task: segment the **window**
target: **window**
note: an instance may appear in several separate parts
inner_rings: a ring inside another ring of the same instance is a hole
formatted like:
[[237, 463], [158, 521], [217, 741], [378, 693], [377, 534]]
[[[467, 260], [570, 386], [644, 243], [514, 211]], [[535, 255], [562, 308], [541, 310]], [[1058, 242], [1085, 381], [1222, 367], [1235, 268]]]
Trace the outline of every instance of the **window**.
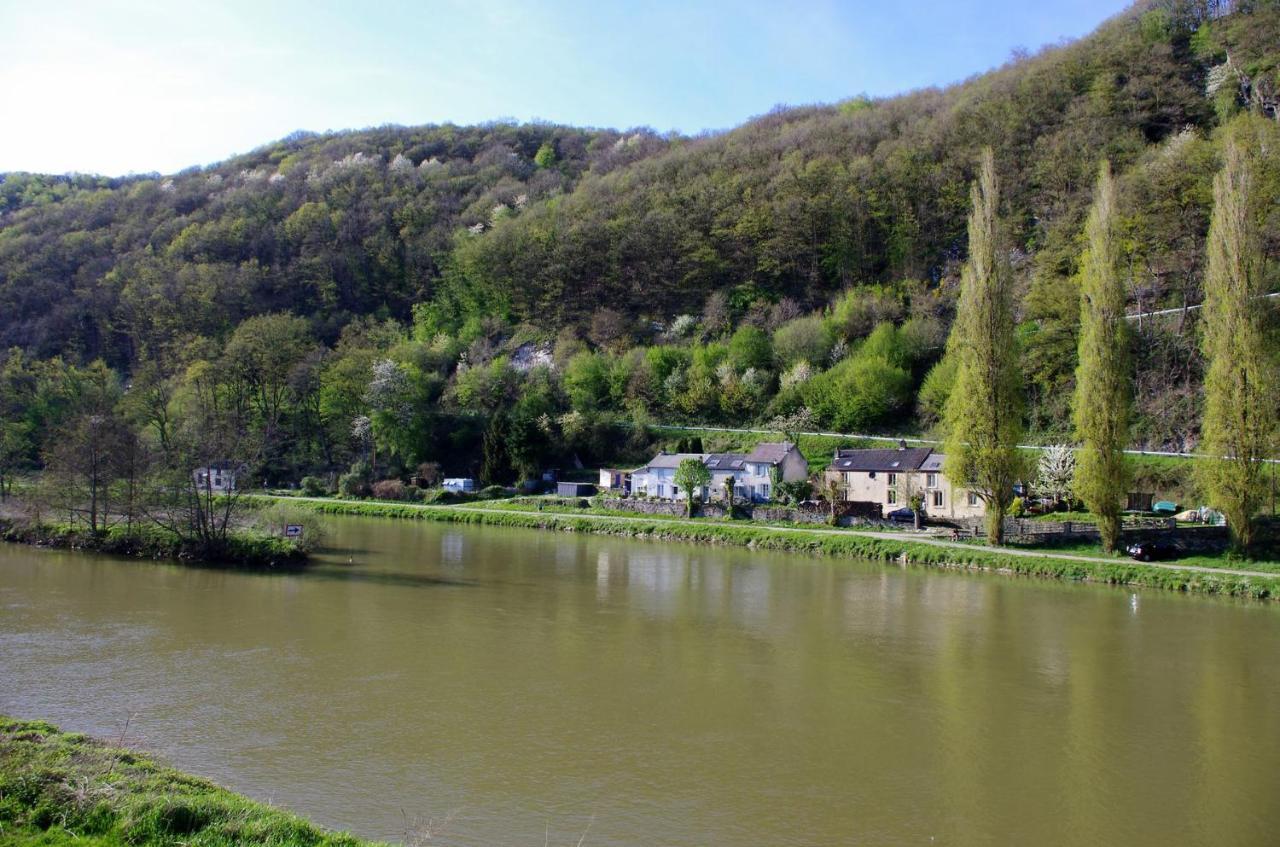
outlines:
[[897, 503], [897, 492], [895, 488], [890, 488], [888, 492], [887, 499], [887, 504], [893, 505]]
[[769, 484], [762, 484], [760, 487], [760, 494], [763, 499], [769, 499], [770, 495], [770, 488]]
[[943, 507], [943, 492], [940, 490], [936, 490], [932, 492], [932, 505], [935, 507]]
[[897, 485], [897, 473], [888, 473], [888, 486], [893, 487]]
[[926, 476], [926, 488], [934, 488], [938, 487], [938, 473], [928, 473]]
[[968, 506], [977, 506], [979, 501], [978, 496], [974, 491], [967, 492], [968, 496]]

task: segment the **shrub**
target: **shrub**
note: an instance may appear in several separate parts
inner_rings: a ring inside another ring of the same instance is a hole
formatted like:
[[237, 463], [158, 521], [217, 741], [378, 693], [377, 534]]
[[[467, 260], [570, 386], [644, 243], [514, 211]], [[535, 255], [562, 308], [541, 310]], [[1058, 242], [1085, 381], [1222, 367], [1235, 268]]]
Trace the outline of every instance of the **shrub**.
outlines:
[[316, 476], [306, 476], [301, 481], [300, 486], [302, 493], [308, 496], [323, 496], [329, 493], [329, 488], [327, 482], [323, 478]]
[[364, 477], [356, 473], [347, 473], [339, 477], [338, 484], [338, 491], [344, 497], [361, 497], [368, 496], [369, 488], [367, 481]]
[[405, 499], [405, 485], [398, 479], [386, 479], [373, 483], [372, 488], [373, 496], [378, 499], [391, 500], [401, 500]]
[[478, 494], [479, 498], [487, 500], [492, 499], [496, 499], [510, 496], [512, 492], [508, 489], [500, 485], [491, 485], [482, 489]]

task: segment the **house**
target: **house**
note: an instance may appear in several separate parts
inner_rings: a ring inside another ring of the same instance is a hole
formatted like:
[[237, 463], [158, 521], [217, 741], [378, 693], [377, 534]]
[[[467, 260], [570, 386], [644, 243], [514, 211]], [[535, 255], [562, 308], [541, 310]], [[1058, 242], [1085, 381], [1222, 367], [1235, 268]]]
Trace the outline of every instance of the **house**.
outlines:
[[206, 467], [196, 468], [193, 472], [193, 482], [198, 490], [220, 493], [235, 491], [237, 487], [237, 477], [247, 471], [247, 467], [242, 464], [238, 465], [226, 460], [210, 462]]
[[779, 482], [805, 481], [808, 475], [808, 463], [795, 445], [789, 442], [762, 442], [749, 453], [696, 453], [670, 454], [661, 451], [646, 466], [631, 472], [631, 492], [661, 499], [683, 499], [685, 495], [674, 482], [674, 474], [681, 461], [692, 458], [701, 461], [711, 473], [711, 482], [698, 494], [702, 499], [722, 497], [728, 485], [732, 487], [735, 498], [756, 501], [769, 501], [774, 495], [773, 487]]
[[918, 492], [924, 497], [924, 513], [933, 518], [964, 518], [981, 517], [985, 511], [983, 501], [972, 491], [955, 488], [945, 476], [944, 469], [945, 456], [927, 447], [907, 447], [904, 442], [895, 448], [853, 449], [837, 450], [825, 474], [826, 484], [836, 483], [843, 501], [876, 504], [885, 512], [910, 506], [911, 495]]
[[627, 470], [612, 468], [601, 468], [599, 472], [599, 478], [598, 485], [600, 489], [611, 492], [630, 493], [632, 481], [632, 472]]
[[652, 458], [648, 464], [631, 472], [631, 481], [632, 493], [667, 500], [684, 499], [685, 492], [680, 491], [674, 480], [675, 471], [681, 462], [687, 459], [695, 459], [703, 463], [709, 454], [695, 453], [668, 453], [662, 451]]
[[443, 480], [442, 487], [444, 490], [457, 493], [470, 493], [474, 492], [476, 487], [474, 479], [470, 478], [447, 478]]

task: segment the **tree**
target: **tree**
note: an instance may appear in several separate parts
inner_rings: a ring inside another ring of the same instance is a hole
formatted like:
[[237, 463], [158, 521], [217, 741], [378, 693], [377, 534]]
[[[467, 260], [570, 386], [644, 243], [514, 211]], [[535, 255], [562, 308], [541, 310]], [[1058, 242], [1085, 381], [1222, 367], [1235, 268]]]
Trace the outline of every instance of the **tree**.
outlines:
[[1235, 138], [1227, 142], [1224, 165], [1214, 180], [1214, 206], [1208, 236], [1202, 347], [1207, 360], [1201, 451], [1207, 456], [1199, 465], [1200, 479], [1213, 504], [1225, 514], [1236, 548], [1248, 554], [1255, 543], [1254, 520], [1266, 497], [1262, 479], [1265, 463], [1275, 443], [1277, 386], [1274, 362], [1268, 357], [1263, 312], [1255, 299], [1265, 293], [1260, 243], [1251, 202], [1252, 166]]
[[1037, 464], [1037, 477], [1041, 490], [1057, 502], [1061, 502], [1069, 496], [1077, 479], [1077, 467], [1076, 454], [1068, 444], [1050, 445], [1041, 452]]
[[963, 270], [957, 315], [948, 344], [948, 354], [956, 357], [956, 379], [945, 409], [947, 476], [976, 493], [985, 505], [988, 542], [997, 545], [1003, 543], [1003, 519], [1013, 497], [1013, 489], [1023, 465], [1016, 446], [1022, 430], [1022, 401], [1013, 312], [1013, 284], [1004, 256], [1004, 244], [997, 217], [999, 198], [992, 149], [983, 150], [979, 179], [971, 187], [972, 211], [968, 221], [969, 259]]
[[122, 479], [128, 469], [123, 460], [132, 454], [134, 448], [126, 442], [136, 437], [123, 421], [110, 412], [84, 414], [54, 436], [45, 457], [45, 483], [51, 495], [65, 510], [72, 521], [85, 520], [91, 533], [107, 530], [114, 515], [112, 507], [115, 484]]
[[688, 516], [693, 517], [695, 498], [702, 488], [710, 483], [712, 479], [711, 473], [701, 460], [693, 458], [681, 460], [674, 473], [674, 484], [684, 490], [686, 494]]
[[913, 510], [913, 527], [917, 530], [922, 529], [922, 514], [926, 500], [926, 495], [918, 473], [914, 472], [898, 473], [896, 479], [895, 491], [897, 501], [905, 504]]
[[769, 429], [780, 432], [784, 435], [785, 439], [793, 444], [799, 449], [801, 436], [804, 432], [812, 430], [816, 425], [815, 417], [811, 409], [805, 405], [787, 414], [781, 415], [774, 418], [765, 426]]
[[[1132, 386], [1125, 290], [1118, 268], [1119, 251], [1115, 215], [1116, 195], [1109, 163], [1104, 161], [1100, 168], [1093, 206], [1086, 225], [1087, 248], [1082, 260], [1080, 291], [1080, 328], [1073, 414], [1077, 438], [1082, 442], [1074, 487], [1087, 507], [1097, 518], [1104, 551], [1113, 552], [1119, 545], [1122, 507], [1133, 475], [1124, 451], [1128, 444]], [[1042, 476], [1046, 460], [1053, 455], [1047, 451], [1041, 459]], [[1057, 468], [1066, 469], [1061, 461]]]

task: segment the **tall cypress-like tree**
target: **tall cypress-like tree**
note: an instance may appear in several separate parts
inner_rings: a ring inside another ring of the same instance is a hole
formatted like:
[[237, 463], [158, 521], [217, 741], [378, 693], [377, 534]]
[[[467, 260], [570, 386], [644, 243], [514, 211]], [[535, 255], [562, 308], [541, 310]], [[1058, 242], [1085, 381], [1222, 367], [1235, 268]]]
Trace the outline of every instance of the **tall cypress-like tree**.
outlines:
[[1249, 553], [1254, 543], [1254, 518], [1264, 502], [1264, 462], [1275, 445], [1277, 386], [1274, 364], [1267, 352], [1263, 310], [1258, 299], [1264, 292], [1261, 244], [1250, 200], [1252, 169], [1248, 156], [1234, 137], [1226, 143], [1224, 165], [1214, 179], [1214, 205], [1208, 236], [1202, 347], [1207, 360], [1201, 451], [1208, 457], [1199, 464], [1200, 480], [1212, 503], [1225, 514], [1237, 549]]
[[972, 211], [968, 221], [969, 259], [963, 271], [960, 300], [947, 351], [957, 359], [956, 380], [945, 407], [946, 473], [957, 485], [975, 492], [985, 505], [988, 543], [1003, 543], [1003, 519], [1013, 498], [1013, 488], [1024, 466], [1016, 446], [1022, 431], [1023, 398], [1014, 325], [1012, 280], [1005, 258], [997, 213], [999, 197], [992, 150], [983, 150], [979, 180], [971, 187]]
[[1123, 504], [1133, 474], [1124, 452], [1128, 442], [1132, 394], [1128, 328], [1125, 316], [1125, 289], [1118, 270], [1118, 250], [1115, 217], [1115, 187], [1108, 161], [1100, 167], [1093, 204], [1086, 226], [1087, 248], [1082, 258], [1080, 296], [1080, 330], [1074, 404], [1074, 425], [1081, 444], [1074, 483], [1077, 493], [1099, 521], [1103, 549], [1112, 552], [1118, 545]]

